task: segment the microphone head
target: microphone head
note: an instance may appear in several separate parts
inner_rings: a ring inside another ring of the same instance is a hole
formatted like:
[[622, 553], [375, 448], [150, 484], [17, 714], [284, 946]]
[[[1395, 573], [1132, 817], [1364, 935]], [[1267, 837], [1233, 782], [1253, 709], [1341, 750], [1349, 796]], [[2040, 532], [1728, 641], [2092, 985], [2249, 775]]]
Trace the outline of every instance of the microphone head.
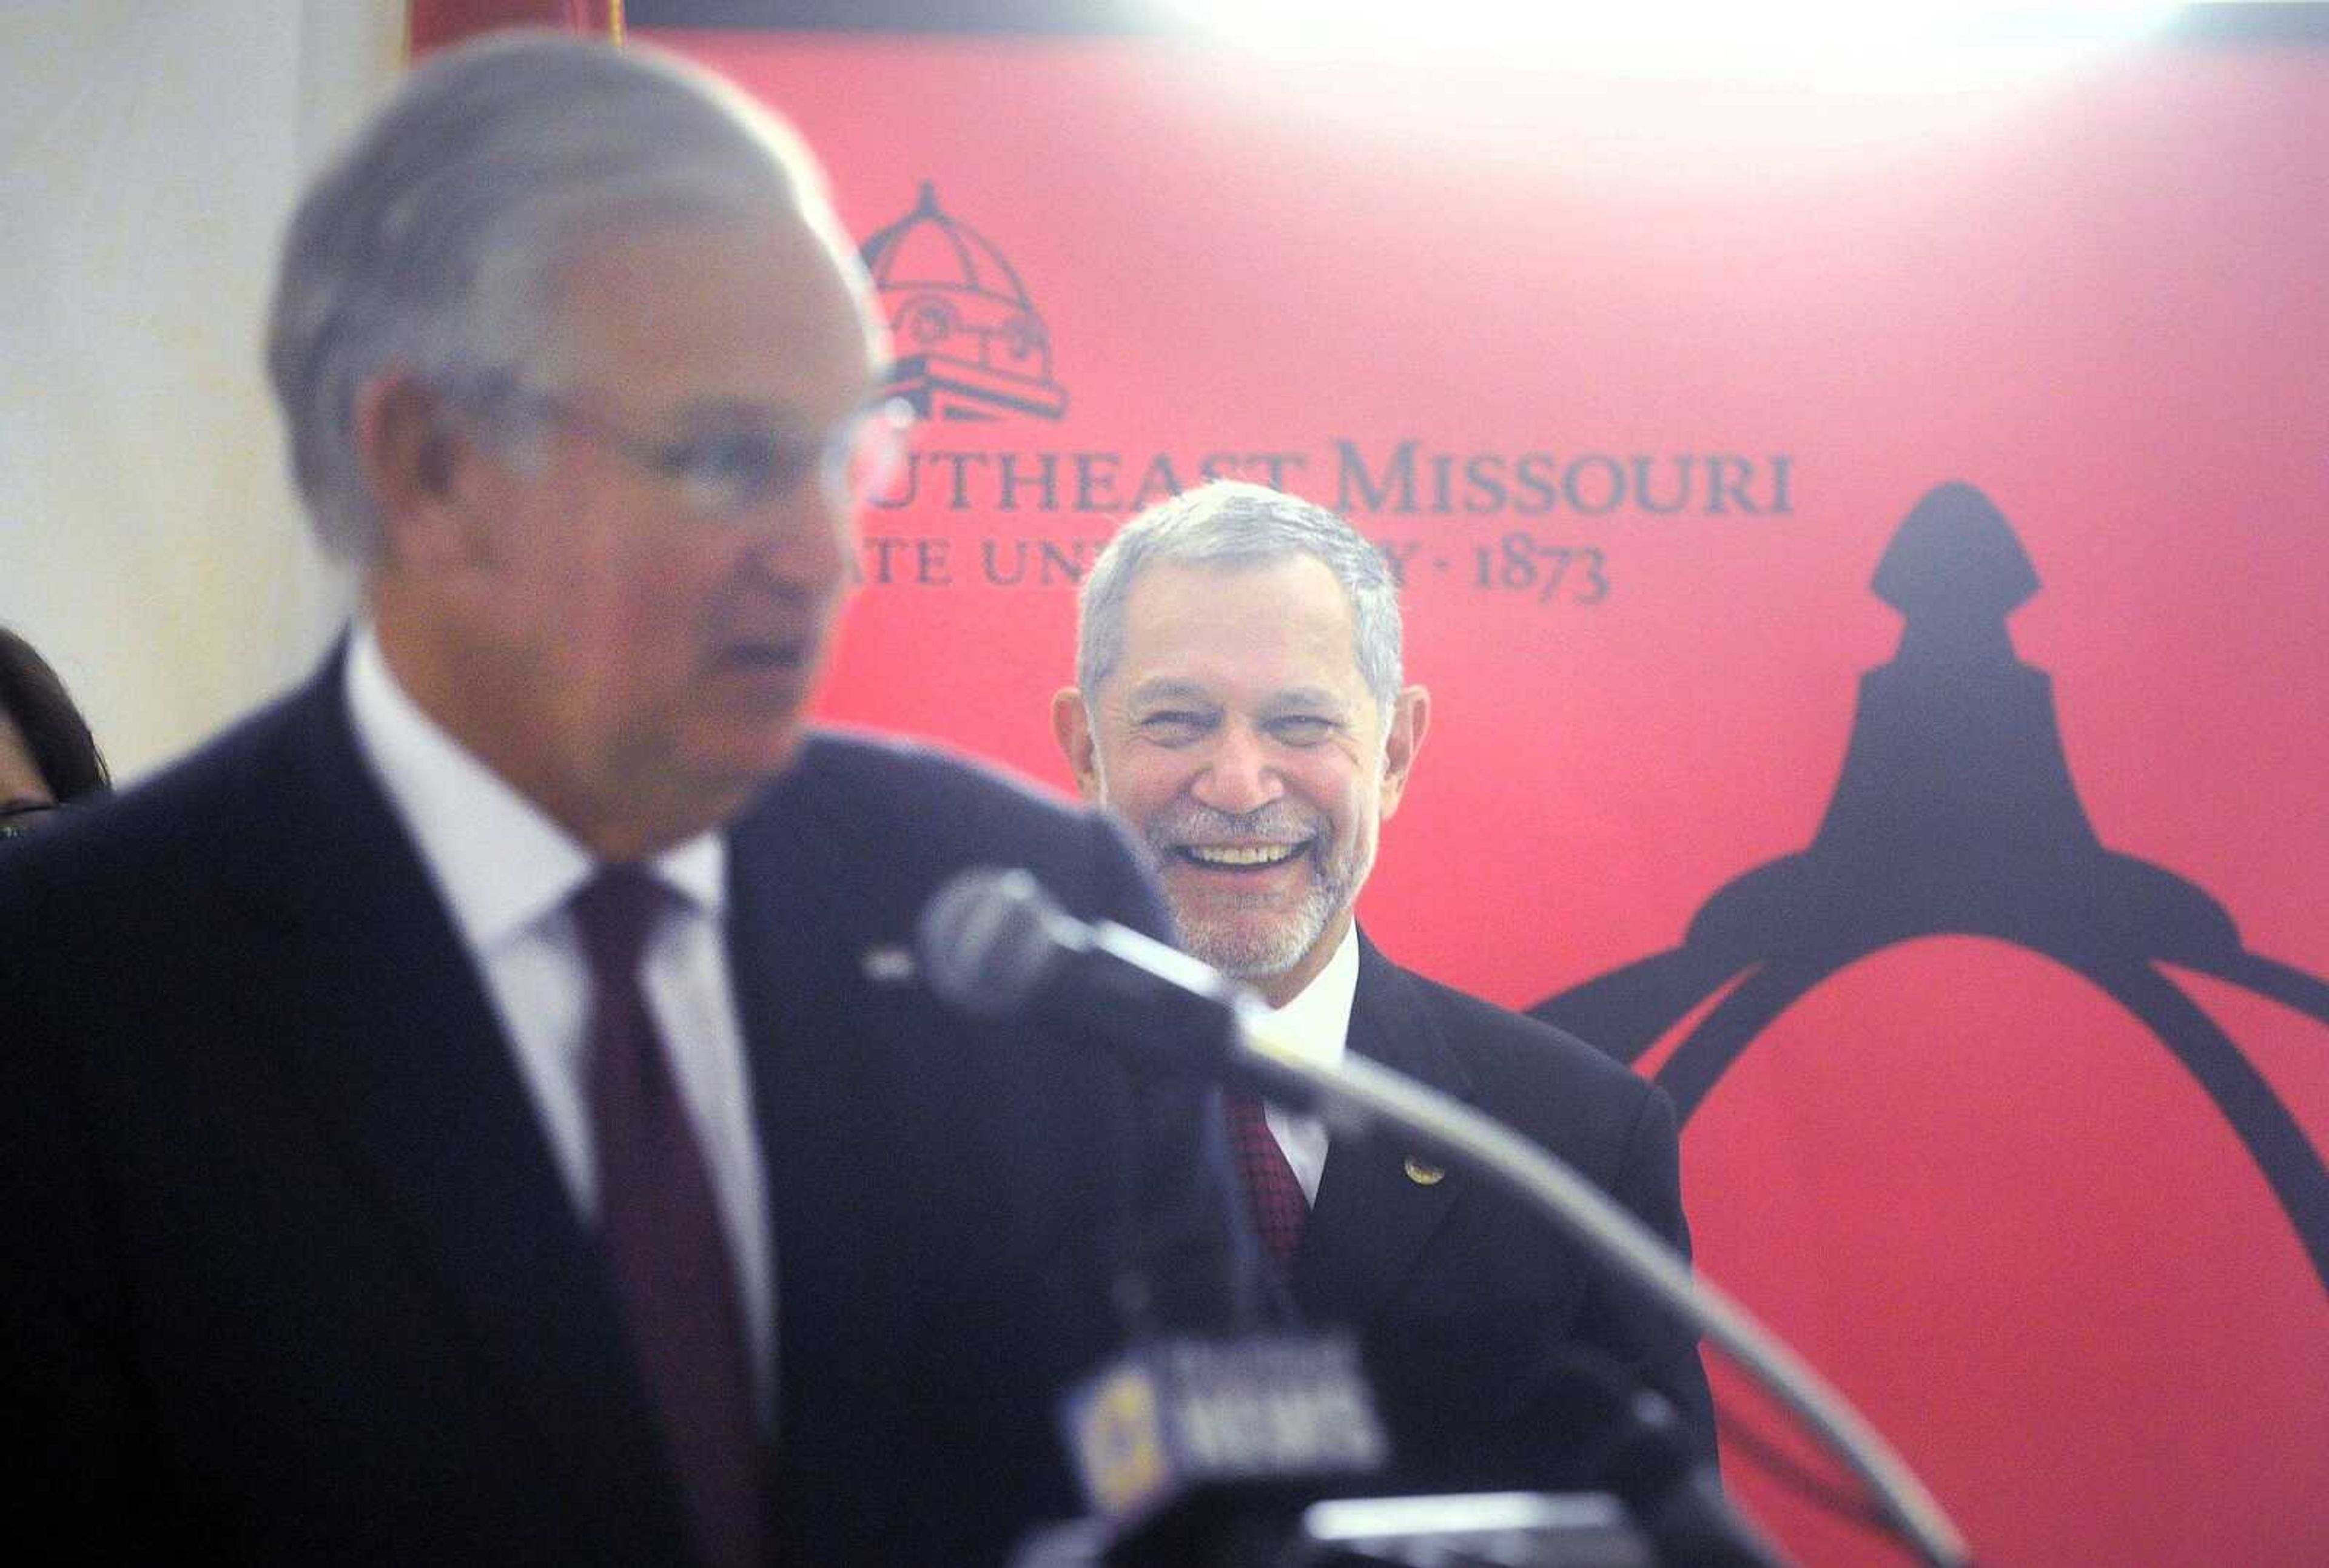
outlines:
[[1029, 871], [988, 866], [969, 869], [950, 879], [926, 904], [918, 924], [917, 947], [921, 974], [933, 992], [950, 1006], [979, 1017], [1004, 1017], [1026, 1006], [1044, 986], [1064, 949], [1061, 929], [1074, 924]]

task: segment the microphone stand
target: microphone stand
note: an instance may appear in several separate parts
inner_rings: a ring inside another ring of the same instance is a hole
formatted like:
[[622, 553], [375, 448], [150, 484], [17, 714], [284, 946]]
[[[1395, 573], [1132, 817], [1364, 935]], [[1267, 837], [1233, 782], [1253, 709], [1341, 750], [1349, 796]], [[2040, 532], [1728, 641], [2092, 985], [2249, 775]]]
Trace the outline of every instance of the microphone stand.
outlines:
[[1254, 993], [1239, 987], [1231, 1006], [1229, 1040], [1221, 1064], [1246, 1088], [1325, 1119], [1334, 1135], [1363, 1137], [1386, 1123], [1437, 1157], [1477, 1172], [1517, 1195], [1693, 1325], [1825, 1443], [1866, 1487], [1887, 1521], [1930, 1568], [1966, 1568], [1971, 1560], [1963, 1540], [1935, 1501], [1893, 1450], [1831, 1385], [1737, 1302], [1681, 1262], [1664, 1242], [1598, 1189], [1530, 1141], [1452, 1098], [1355, 1055], [1330, 1067], [1309, 1061], [1275, 1036], [1268, 1008]]

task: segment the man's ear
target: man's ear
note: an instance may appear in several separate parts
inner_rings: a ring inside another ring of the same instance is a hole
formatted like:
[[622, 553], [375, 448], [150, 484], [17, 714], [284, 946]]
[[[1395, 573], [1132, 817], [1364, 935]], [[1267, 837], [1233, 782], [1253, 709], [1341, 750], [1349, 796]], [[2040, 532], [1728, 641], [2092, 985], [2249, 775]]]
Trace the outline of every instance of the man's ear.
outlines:
[[1088, 712], [1080, 688], [1069, 687], [1058, 691], [1051, 702], [1052, 732], [1084, 800], [1094, 805], [1101, 804], [1102, 797], [1094, 738]]
[[382, 522], [383, 558], [405, 567], [472, 563], [478, 543], [455, 501], [471, 446], [453, 422], [442, 398], [426, 384], [404, 372], [391, 372], [372, 379], [358, 391], [354, 411], [354, 432], [359, 459]]
[[1431, 708], [1429, 689], [1417, 685], [1405, 687], [1395, 700], [1385, 744], [1385, 761], [1381, 799], [1381, 816], [1387, 819], [1396, 812], [1428, 730]]

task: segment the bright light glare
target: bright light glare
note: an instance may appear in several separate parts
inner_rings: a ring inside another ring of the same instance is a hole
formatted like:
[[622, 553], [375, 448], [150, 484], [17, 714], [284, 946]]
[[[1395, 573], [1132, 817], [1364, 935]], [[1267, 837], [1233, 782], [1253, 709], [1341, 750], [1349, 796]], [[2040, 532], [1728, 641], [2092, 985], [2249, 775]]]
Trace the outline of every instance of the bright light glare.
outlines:
[[1157, 0], [1163, 10], [1225, 43], [1274, 52], [1352, 59], [1507, 64], [1628, 77], [1804, 82], [1832, 88], [1966, 85], [2021, 76], [2149, 36], [2183, 8], [2161, 4], [1983, 4], [1969, 0], [1854, 0], [1759, 5], [1716, 0], [1649, 0], [1641, 4], [1568, 4], [1554, 0]]

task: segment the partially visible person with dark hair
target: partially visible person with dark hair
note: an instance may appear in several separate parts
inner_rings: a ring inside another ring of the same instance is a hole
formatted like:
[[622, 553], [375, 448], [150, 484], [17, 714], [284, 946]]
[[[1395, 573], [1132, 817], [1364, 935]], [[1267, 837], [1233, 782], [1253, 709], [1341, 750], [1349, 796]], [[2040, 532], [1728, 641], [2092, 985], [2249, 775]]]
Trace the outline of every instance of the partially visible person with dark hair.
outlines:
[[24, 638], [0, 626], [0, 840], [14, 837], [41, 824], [62, 804], [107, 791], [110, 786], [109, 774], [90, 731], [53, 668]]

